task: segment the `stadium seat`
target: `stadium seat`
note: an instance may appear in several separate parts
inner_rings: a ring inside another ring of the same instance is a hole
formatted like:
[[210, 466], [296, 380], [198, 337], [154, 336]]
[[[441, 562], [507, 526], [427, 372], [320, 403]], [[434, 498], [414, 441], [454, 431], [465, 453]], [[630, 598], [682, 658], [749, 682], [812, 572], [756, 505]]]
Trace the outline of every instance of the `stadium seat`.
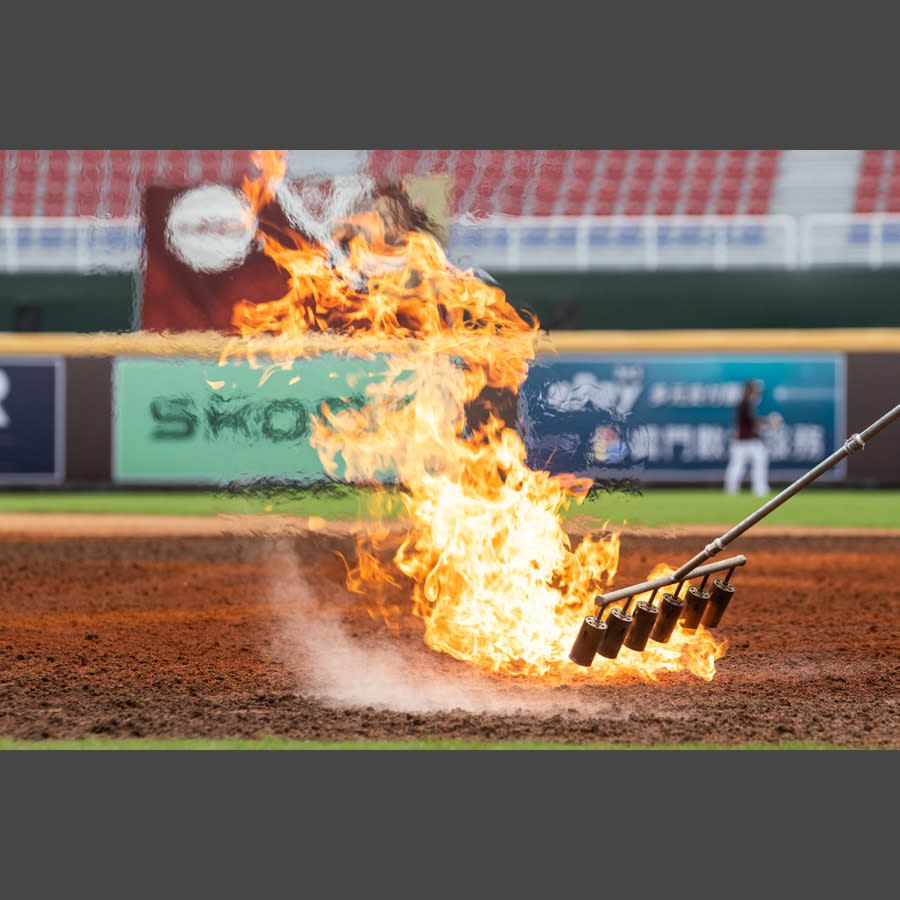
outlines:
[[734, 215], [737, 211], [739, 201], [739, 197], [735, 194], [728, 195], [720, 194], [717, 199], [715, 205], [715, 211], [716, 215], [725, 216], [729, 216]]
[[652, 211], [654, 215], [661, 216], [669, 216], [674, 214], [677, 204], [677, 197], [658, 196], [656, 198], [654, 207]]
[[69, 181], [69, 152], [62, 150], [51, 150], [46, 152], [46, 163], [43, 182], [39, 185], [35, 200], [35, 213], [48, 217], [60, 217], [66, 214], [67, 188]]
[[866, 150], [862, 152], [854, 195], [853, 212], [861, 214], [868, 214], [880, 212], [896, 213], [900, 211], [900, 153], [896, 150]]
[[[581, 216], [626, 214], [694, 215], [723, 210], [768, 212], [780, 151], [774, 150], [374, 150], [367, 153], [367, 171], [376, 178], [394, 178], [409, 174], [445, 173], [451, 180], [451, 213], [475, 212], [479, 215]], [[50, 151], [5, 151], [0, 159], [0, 173], [4, 179], [4, 215], [132, 217], [138, 215], [143, 185], [186, 186], [205, 183], [239, 184], [253, 169], [248, 150], [96, 150]], [[883, 209], [891, 192], [887, 180], [891, 171], [900, 172], [900, 155], [893, 151], [867, 151], [863, 156], [855, 208]], [[878, 198], [872, 207], [870, 196]]]
[[870, 214], [876, 211], [876, 207], [878, 199], [875, 194], [868, 196], [863, 196], [857, 195], [854, 204], [853, 211], [858, 214]]
[[880, 176], [884, 170], [887, 152], [883, 150], [868, 150], [864, 151], [860, 169], [860, 176], [865, 177]]
[[39, 216], [97, 216], [128, 217], [137, 215], [143, 185], [154, 184], [185, 186], [207, 182], [238, 183], [250, 170], [249, 151], [111, 150], [20, 150], [5, 152], [2, 159], [2, 176], [4, 180], [4, 214], [24, 217]]
[[856, 192], [858, 196], [868, 196], [877, 197], [879, 193], [881, 184], [881, 175], [870, 175], [860, 177], [857, 184], [857, 190]]
[[736, 156], [729, 156], [725, 164], [723, 175], [726, 179], [739, 181], [743, 179], [747, 166], [747, 160], [746, 155], [740, 155]]
[[746, 212], [750, 215], [765, 215], [769, 209], [769, 195], [760, 195], [756, 196], [751, 196], [747, 204]]
[[13, 152], [17, 155], [13, 162], [12, 173], [13, 182], [12, 191], [11, 215], [18, 217], [30, 217], [35, 215], [35, 197], [38, 178], [39, 160], [39, 151], [22, 150]]
[[687, 168], [688, 160], [686, 156], [668, 156], [663, 164], [662, 171], [662, 178], [670, 180], [680, 180], [684, 175]]
[[571, 163], [572, 173], [574, 180], [583, 183], [586, 187], [592, 183], [599, 167], [602, 166], [602, 151], [588, 150], [577, 150], [573, 152]]
[[693, 161], [692, 176], [696, 179], [701, 179], [708, 180], [713, 177], [717, 166], [717, 159], [705, 156], [699, 156]]

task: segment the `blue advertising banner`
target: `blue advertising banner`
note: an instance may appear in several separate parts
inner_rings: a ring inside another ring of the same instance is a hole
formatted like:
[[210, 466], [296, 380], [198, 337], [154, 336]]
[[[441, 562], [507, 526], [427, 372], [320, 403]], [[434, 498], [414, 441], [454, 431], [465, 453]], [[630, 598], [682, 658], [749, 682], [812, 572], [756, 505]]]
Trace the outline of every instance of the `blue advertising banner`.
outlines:
[[33, 359], [17, 357], [0, 360], [0, 483], [55, 483], [63, 480], [64, 400], [64, 368], [62, 359], [45, 357]]
[[[770, 355], [600, 354], [542, 358], [534, 365], [520, 395], [520, 421], [529, 452], [529, 465], [555, 472], [573, 472], [597, 478], [637, 478], [648, 481], [722, 481], [734, 432], [735, 414], [746, 380], [757, 379], [764, 383], [758, 414], [778, 413], [782, 420], [764, 428], [761, 434], [768, 450], [771, 482], [795, 480], [844, 441], [845, 381], [843, 356], [827, 354]], [[833, 480], [845, 477], [843, 464], [824, 477]]]

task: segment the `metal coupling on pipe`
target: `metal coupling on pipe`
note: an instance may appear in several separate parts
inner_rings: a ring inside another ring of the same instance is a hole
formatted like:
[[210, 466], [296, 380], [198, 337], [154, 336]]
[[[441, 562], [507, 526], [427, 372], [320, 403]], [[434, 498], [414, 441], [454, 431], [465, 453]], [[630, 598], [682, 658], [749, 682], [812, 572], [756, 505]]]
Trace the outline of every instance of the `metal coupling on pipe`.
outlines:
[[712, 542], [705, 547], [705, 552], [709, 558], [724, 550], [725, 546], [719, 537]]
[[865, 448], [865, 442], [857, 432], [846, 440], [843, 446], [845, 451], [848, 455]]

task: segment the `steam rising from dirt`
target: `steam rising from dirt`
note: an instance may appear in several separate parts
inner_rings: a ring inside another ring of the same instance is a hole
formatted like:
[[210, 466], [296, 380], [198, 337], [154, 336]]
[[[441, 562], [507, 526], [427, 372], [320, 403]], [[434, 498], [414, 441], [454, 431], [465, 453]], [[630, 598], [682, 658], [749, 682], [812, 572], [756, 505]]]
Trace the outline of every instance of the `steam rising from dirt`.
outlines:
[[619, 702], [586, 697], [584, 691], [573, 687], [518, 683], [478, 671], [426, 648], [420, 634], [394, 635], [369, 618], [359, 598], [349, 593], [340, 579], [314, 577], [325, 573], [305, 572], [296, 555], [296, 546], [288, 539], [274, 539], [266, 544], [271, 554], [266, 566], [270, 574], [264, 587], [268, 599], [273, 605], [280, 628], [273, 640], [274, 653], [294, 672], [300, 691], [314, 693], [318, 701], [334, 707], [367, 707], [412, 713], [428, 713], [458, 711], [504, 715], [520, 714], [551, 716], [587, 713], [616, 719], [627, 716]]

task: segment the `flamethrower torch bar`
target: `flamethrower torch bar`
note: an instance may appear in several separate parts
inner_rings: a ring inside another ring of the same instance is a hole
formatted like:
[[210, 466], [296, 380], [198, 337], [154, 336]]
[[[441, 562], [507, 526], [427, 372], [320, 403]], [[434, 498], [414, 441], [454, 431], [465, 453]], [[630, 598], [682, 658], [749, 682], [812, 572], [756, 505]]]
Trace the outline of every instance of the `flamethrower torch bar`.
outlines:
[[[649, 640], [667, 644], [680, 618], [684, 630], [691, 633], [701, 624], [708, 628], [717, 627], [734, 593], [731, 578], [736, 568], [746, 564], [746, 557], [738, 556], [707, 565], [700, 565], [718, 554], [729, 544], [846, 457], [864, 448], [868, 441], [900, 417], [900, 404], [863, 430], [847, 439], [843, 446], [723, 535], [709, 544], [699, 553], [670, 575], [602, 595], [596, 598], [597, 613], [585, 619], [570, 653], [570, 659], [578, 665], [590, 667], [597, 653], [611, 659], [615, 659], [623, 645], [639, 652], [644, 650]], [[637, 602], [633, 615], [629, 615], [630, 598], [653, 591], [650, 601]], [[703, 577], [700, 588], [690, 587], [685, 600], [679, 596], [686, 581]], [[725, 580], [716, 579], [710, 592], [705, 591], [709, 575], [728, 569]], [[660, 605], [653, 604], [660, 589], [677, 584], [674, 594], [664, 593]], [[604, 621], [603, 613], [606, 608], [624, 600], [622, 608], [611, 610]]]

